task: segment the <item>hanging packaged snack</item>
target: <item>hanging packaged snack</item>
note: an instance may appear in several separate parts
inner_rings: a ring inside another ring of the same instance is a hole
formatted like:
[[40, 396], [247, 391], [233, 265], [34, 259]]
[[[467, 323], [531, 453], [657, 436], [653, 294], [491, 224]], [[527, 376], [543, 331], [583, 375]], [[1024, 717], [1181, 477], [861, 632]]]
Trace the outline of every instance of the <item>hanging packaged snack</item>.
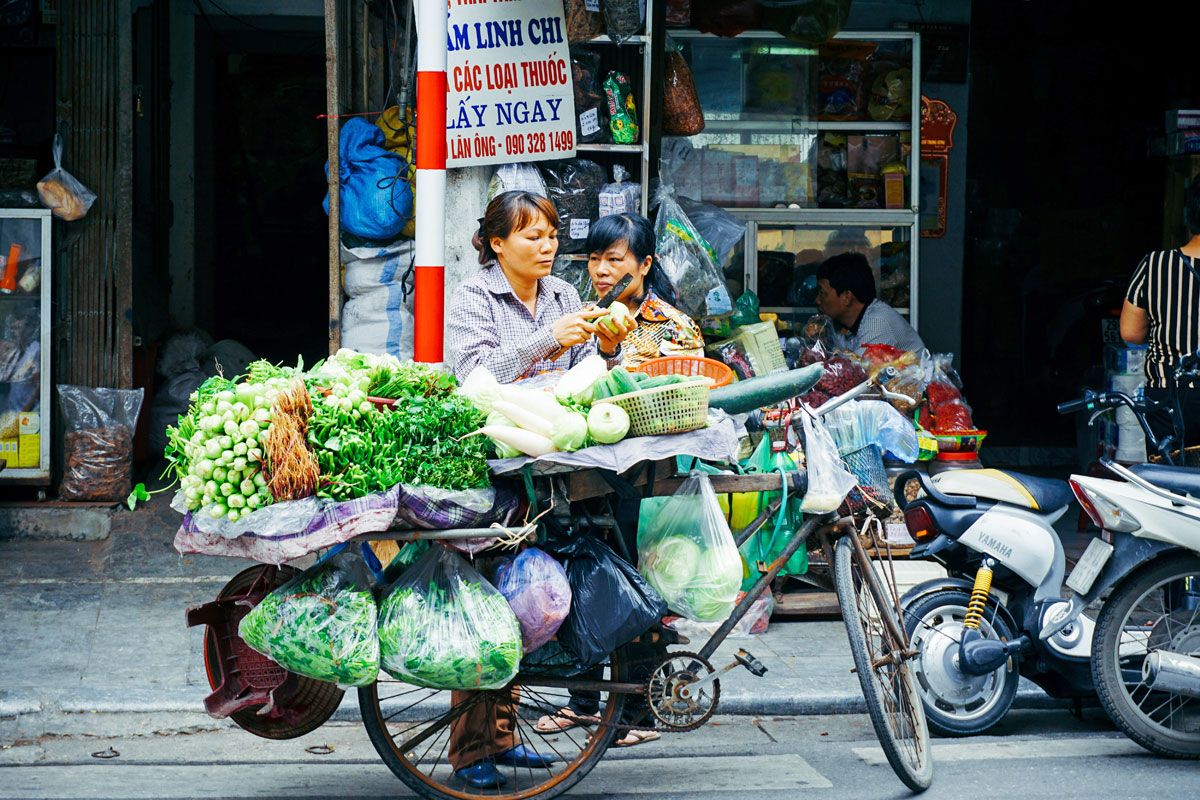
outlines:
[[607, 32], [614, 42], [622, 44], [641, 32], [646, 14], [646, 0], [602, 0]]
[[926, 388], [929, 412], [932, 416], [930, 423], [934, 432], [941, 433], [958, 433], [974, 431], [975, 427], [970, 406], [966, 404], [961, 391], [961, 381], [952, 365], [953, 354], [937, 354], [932, 357], [932, 377]]
[[522, 652], [521, 628], [506, 599], [456, 552], [435, 544], [386, 591], [379, 613], [380, 664], [391, 676], [410, 684], [438, 689], [499, 689], [515, 678]]
[[664, 75], [663, 114], [663, 133], [667, 135], [689, 136], [699, 134], [704, 130], [705, 122], [696, 87], [691, 70], [681, 51], [681, 47], [668, 38]]
[[606, 184], [601, 190], [599, 196], [599, 218], [614, 214], [641, 213], [641, 189], [639, 185], [629, 180], [629, 173], [624, 167], [618, 164], [613, 167], [614, 183]]
[[379, 639], [377, 633], [377, 608], [372, 592], [372, 577], [362, 557], [356, 549], [342, 545], [312, 567], [269, 594], [242, 619], [239, 625], [239, 635], [247, 645], [270, 658], [289, 671], [316, 680], [333, 682], [343, 686], [366, 686], [376, 681], [379, 665]]
[[55, 168], [37, 183], [37, 189], [42, 203], [51, 210], [53, 215], [65, 221], [72, 221], [80, 219], [85, 216], [95, 201], [97, 196], [72, 175], [62, 168], [63, 143], [61, 135], [55, 134], [52, 151]]
[[564, 0], [564, 8], [566, 23], [568, 44], [574, 44], [589, 41], [604, 33], [604, 21], [600, 11], [600, 0]]
[[667, 602], [670, 609], [691, 620], [705, 622], [726, 619], [732, 610], [742, 581], [742, 561], [708, 475], [697, 471], [684, 481], [676, 493], [668, 497], [643, 498], [640, 505], [637, 544], [641, 573]]
[[577, 140], [582, 143], [593, 143], [608, 141], [608, 117], [607, 106], [599, 75], [600, 65], [600, 54], [594, 51], [586, 48], [571, 48], [571, 58], [574, 100], [575, 104]]
[[617, 71], [610, 71], [604, 82], [604, 87], [610, 121], [609, 125], [613, 141], [618, 144], [634, 144], [638, 142], [640, 133], [636, 105], [629, 79], [624, 73]]
[[599, 217], [599, 194], [606, 181], [605, 171], [600, 165], [585, 159], [567, 159], [540, 163], [548, 195], [554, 204], [559, 217], [559, 254], [575, 254], [583, 252], [592, 222]]

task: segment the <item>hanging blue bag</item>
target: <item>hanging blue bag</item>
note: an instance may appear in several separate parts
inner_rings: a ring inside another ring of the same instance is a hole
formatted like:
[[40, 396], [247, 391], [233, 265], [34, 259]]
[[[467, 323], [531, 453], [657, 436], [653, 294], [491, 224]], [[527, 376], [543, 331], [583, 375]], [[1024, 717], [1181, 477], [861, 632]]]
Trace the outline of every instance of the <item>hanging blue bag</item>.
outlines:
[[[413, 197], [411, 188], [406, 180], [408, 165], [402, 157], [384, 148], [385, 138], [381, 129], [361, 118], [350, 118], [340, 131], [340, 224], [343, 231], [371, 240], [390, 241], [398, 237], [413, 212]], [[329, 198], [327, 194], [323, 205], [325, 212], [329, 214]]]

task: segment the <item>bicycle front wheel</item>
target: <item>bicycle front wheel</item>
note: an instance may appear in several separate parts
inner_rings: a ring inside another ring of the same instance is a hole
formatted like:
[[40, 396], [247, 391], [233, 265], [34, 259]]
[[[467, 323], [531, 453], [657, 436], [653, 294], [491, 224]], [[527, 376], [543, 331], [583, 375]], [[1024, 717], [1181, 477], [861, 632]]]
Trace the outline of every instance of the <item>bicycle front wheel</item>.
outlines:
[[914, 792], [925, 791], [932, 783], [933, 765], [927, 724], [910, 659], [906, 657], [908, 642], [897, 622], [899, 613], [894, 600], [895, 594], [889, 580], [880, 574], [854, 534], [846, 534], [836, 542], [834, 556], [835, 586], [857, 673], [871, 721], [888, 762], [902, 782]]

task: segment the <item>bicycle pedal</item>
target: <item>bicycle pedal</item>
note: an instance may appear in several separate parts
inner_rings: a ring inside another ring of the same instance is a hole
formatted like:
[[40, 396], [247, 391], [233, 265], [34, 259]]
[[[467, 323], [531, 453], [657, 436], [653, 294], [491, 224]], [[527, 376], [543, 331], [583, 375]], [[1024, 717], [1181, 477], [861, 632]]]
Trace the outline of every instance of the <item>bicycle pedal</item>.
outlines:
[[735, 656], [737, 662], [747, 669], [749, 672], [757, 677], [762, 677], [768, 672], [767, 667], [763, 664], [749, 652], [743, 649], [739, 649]]

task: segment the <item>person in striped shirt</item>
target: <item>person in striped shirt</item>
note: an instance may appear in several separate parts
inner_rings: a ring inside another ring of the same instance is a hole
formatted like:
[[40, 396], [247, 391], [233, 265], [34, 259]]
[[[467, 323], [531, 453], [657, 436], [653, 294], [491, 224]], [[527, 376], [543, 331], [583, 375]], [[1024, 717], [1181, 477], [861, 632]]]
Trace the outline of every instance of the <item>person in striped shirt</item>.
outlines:
[[[1132, 276], [1120, 316], [1120, 334], [1128, 344], [1148, 344], [1145, 366], [1147, 398], [1161, 402], [1169, 399], [1175, 366], [1181, 356], [1195, 352], [1200, 346], [1200, 179], [1194, 179], [1184, 194], [1184, 219], [1190, 238], [1186, 244], [1174, 249], [1150, 252], [1139, 263]], [[1179, 388], [1186, 427], [1195, 430], [1200, 424], [1200, 389], [1190, 384]], [[1156, 435], [1162, 435], [1162, 422], [1154, 425]]]

